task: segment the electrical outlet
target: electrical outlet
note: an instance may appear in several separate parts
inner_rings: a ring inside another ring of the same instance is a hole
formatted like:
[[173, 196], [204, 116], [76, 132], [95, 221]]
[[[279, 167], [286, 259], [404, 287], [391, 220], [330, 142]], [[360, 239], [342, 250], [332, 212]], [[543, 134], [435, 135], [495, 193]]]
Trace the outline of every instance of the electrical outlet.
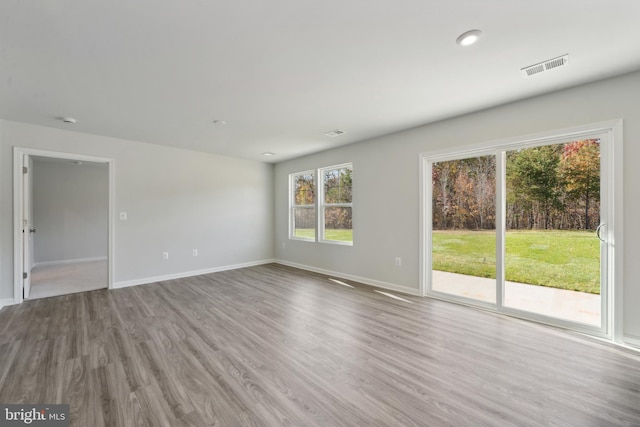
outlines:
[[402, 266], [402, 259], [400, 257], [396, 257], [395, 260], [395, 266], [398, 267]]
[[163, 259], [166, 260], [169, 258], [169, 253], [167, 252], [163, 252], [162, 255]]
[[194, 257], [198, 256], [198, 250], [196, 249], [195, 248], [192, 252], [192, 254]]

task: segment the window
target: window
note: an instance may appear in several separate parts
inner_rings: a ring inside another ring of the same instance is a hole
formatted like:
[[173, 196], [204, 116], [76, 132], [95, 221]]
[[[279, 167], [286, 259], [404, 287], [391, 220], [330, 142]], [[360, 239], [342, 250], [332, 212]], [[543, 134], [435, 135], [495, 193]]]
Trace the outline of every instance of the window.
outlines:
[[319, 199], [319, 240], [325, 242], [353, 245], [352, 226], [352, 179], [353, 171], [352, 164], [344, 164], [320, 169], [318, 175], [322, 181], [321, 193]]
[[290, 229], [289, 238], [294, 239], [316, 241], [316, 201], [315, 178], [313, 170], [290, 175]]
[[[352, 180], [353, 170], [352, 163], [318, 169], [317, 174], [313, 170], [289, 174], [290, 205], [289, 216], [289, 239], [348, 245], [353, 245], [352, 224]], [[316, 198], [316, 175], [321, 181]]]

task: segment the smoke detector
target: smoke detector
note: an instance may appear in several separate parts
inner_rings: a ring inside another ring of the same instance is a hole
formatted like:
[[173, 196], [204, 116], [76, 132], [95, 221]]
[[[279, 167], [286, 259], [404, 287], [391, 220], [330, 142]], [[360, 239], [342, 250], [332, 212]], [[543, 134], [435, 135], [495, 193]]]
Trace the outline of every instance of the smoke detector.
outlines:
[[533, 75], [541, 73], [567, 65], [569, 61], [569, 55], [565, 53], [565, 55], [555, 58], [533, 65], [520, 69], [524, 77], [529, 77]]
[[331, 137], [336, 137], [345, 133], [345, 131], [337, 129], [326, 133], [325, 134], [326, 136]]

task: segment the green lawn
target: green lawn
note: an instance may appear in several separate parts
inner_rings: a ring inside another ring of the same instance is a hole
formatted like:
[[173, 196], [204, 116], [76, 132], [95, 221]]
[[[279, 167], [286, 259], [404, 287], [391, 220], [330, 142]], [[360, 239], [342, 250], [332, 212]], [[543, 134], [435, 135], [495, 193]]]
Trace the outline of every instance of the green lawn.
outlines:
[[[325, 240], [348, 241], [352, 241], [352, 230], [342, 229], [325, 229]], [[315, 229], [295, 229], [295, 237], [308, 238], [312, 239], [315, 238]]]
[[[599, 280], [599, 241], [591, 231], [508, 231], [506, 237], [506, 280], [517, 282], [600, 294]], [[433, 231], [433, 269], [482, 277], [495, 278], [495, 231]]]

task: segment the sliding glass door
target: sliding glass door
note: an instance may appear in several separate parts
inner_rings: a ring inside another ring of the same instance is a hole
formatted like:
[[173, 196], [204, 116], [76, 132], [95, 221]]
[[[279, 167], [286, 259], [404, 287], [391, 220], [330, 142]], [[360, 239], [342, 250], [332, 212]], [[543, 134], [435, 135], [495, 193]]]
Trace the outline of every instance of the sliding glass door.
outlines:
[[568, 321], [597, 326], [601, 326], [601, 277], [602, 261], [600, 251], [602, 243], [595, 232], [601, 222], [600, 179], [600, 138], [590, 138], [555, 144], [506, 151], [505, 270], [503, 306]]
[[491, 308], [523, 317], [603, 335], [607, 333], [607, 258], [605, 192], [600, 188], [606, 188], [607, 172], [602, 166], [608, 136], [604, 133], [592, 133], [573, 138], [511, 144], [471, 155], [466, 152], [429, 157], [426, 165], [431, 178], [430, 187], [426, 189], [426, 211], [430, 216], [426, 225], [427, 294], [433, 296]]
[[495, 304], [496, 300], [496, 163], [494, 154], [437, 162], [432, 165], [433, 186], [432, 223], [432, 290], [478, 301]]

